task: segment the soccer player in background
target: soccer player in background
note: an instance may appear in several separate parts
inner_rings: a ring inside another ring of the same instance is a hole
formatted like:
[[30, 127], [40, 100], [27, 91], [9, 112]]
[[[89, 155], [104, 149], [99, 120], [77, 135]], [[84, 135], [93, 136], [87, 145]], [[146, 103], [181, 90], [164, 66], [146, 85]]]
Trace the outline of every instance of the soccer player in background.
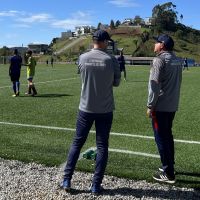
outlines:
[[33, 78], [35, 74], [35, 70], [36, 62], [35, 58], [32, 55], [32, 51], [30, 50], [28, 50], [26, 54], [27, 58], [28, 58], [27, 60], [27, 64], [24, 65], [27, 66], [27, 73], [28, 87], [28, 91], [24, 94], [28, 95], [32, 95], [33, 96], [37, 95], [37, 92], [35, 86], [33, 82]]
[[153, 63], [150, 71], [149, 84], [149, 88], [147, 106], [147, 115], [152, 118], [152, 125], [154, 132], [155, 139], [161, 159], [162, 167], [158, 168], [158, 172], [153, 175], [153, 179], [162, 182], [171, 183], [171, 184], [175, 183], [175, 179], [174, 166], [175, 162], [174, 155], [174, 141], [172, 131], [172, 126], [175, 114], [178, 109], [179, 100], [181, 83], [182, 79], [182, 69], [181, 60], [177, 58], [173, 52], [174, 42], [172, 38], [165, 34], [154, 38], [156, 41], [154, 48], [154, 52], [158, 55], [153, 59]]
[[14, 94], [11, 96], [15, 97], [19, 96], [20, 90], [20, 80], [19, 82], [20, 77], [22, 61], [22, 59], [20, 55], [18, 55], [18, 51], [16, 48], [14, 51], [14, 55], [12, 56], [10, 60], [9, 75], [11, 80], [13, 84], [13, 88]]
[[126, 72], [125, 65], [125, 61], [123, 53], [123, 49], [121, 52], [120, 50], [120, 55], [117, 59], [119, 63], [120, 67], [120, 71], [122, 72], [123, 70], [124, 74], [124, 79], [126, 82]]
[[54, 60], [52, 56], [50, 62], [51, 60], [51, 65], [53, 69]]
[[186, 58], [184, 58], [183, 69], [184, 71], [185, 67], [188, 71], [188, 59]]

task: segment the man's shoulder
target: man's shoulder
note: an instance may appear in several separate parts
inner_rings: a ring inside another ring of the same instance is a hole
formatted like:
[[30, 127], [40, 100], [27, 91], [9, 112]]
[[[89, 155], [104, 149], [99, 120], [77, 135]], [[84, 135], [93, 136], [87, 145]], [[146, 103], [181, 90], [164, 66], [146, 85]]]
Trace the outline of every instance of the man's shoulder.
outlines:
[[80, 55], [79, 58], [80, 60], [89, 58], [98, 56], [100, 58], [105, 58], [103, 57], [107, 58], [111, 58], [115, 57], [102, 50], [96, 49], [92, 49]]
[[152, 62], [153, 66], [156, 67], [161, 67], [165, 65], [165, 58], [160, 55], [159, 55], [155, 57], [154, 58]]
[[85, 52], [79, 56], [79, 59], [81, 59], [85, 57], [90, 56], [92, 52], [90, 51], [92, 50], [90, 50]]
[[12, 60], [21, 60], [22, 58], [22, 57], [18, 55], [15, 55], [10, 58]]

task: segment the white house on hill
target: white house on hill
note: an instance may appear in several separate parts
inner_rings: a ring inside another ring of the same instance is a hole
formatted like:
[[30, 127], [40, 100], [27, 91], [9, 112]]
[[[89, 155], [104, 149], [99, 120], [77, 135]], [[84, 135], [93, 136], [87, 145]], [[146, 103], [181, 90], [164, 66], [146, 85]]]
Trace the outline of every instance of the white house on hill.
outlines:
[[76, 26], [75, 29], [75, 35], [77, 36], [86, 34], [91, 33], [93, 33], [95, 31], [95, 27], [87, 25], [83, 25], [81, 26]]

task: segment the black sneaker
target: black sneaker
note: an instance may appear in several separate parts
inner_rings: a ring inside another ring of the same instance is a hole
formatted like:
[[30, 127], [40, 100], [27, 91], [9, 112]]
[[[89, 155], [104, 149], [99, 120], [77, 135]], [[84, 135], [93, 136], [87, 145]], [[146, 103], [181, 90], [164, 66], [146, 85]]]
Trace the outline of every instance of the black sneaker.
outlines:
[[25, 95], [30, 96], [32, 95], [32, 93], [26, 92]]
[[158, 171], [157, 173], [153, 175], [153, 179], [160, 182], [168, 183], [172, 184], [175, 183], [175, 177], [176, 176], [172, 177], [168, 175], [164, 172]]
[[102, 190], [104, 190], [102, 186], [98, 184], [93, 184], [95, 185], [91, 185], [90, 190], [92, 194], [97, 195], [98, 195], [104, 191]]
[[64, 189], [66, 191], [70, 191], [71, 187], [71, 181], [69, 179], [65, 179], [65, 177], [62, 182], [60, 184], [60, 188]]
[[34, 96], [33, 97], [37, 95], [37, 91], [36, 93], [34, 93], [30, 96]]

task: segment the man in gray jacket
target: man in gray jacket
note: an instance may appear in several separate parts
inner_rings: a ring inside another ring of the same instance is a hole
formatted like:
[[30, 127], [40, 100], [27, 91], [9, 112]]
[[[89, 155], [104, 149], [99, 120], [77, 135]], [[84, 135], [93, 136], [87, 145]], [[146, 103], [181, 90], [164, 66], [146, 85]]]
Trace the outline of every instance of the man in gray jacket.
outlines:
[[94, 48], [90, 51], [81, 55], [79, 58], [79, 70], [81, 77], [82, 83], [82, 87], [80, 100], [78, 118], [77, 116], [76, 133], [73, 142], [69, 151], [67, 163], [64, 170], [64, 178], [60, 186], [67, 191], [71, 188], [71, 180], [81, 149], [85, 142], [87, 138], [89, 132], [94, 122], [95, 122], [96, 134], [96, 141], [97, 149], [96, 164], [94, 176], [92, 181], [92, 185], [90, 189], [92, 193], [100, 193], [102, 189], [101, 185], [104, 174], [106, 168], [108, 157], [108, 145], [109, 135], [111, 128], [113, 116], [114, 104], [113, 90], [113, 86], [119, 86], [121, 76], [120, 69], [118, 62], [115, 57], [106, 53], [106, 49], [108, 45], [108, 41], [112, 41], [108, 33], [102, 30], [97, 30], [93, 36], [93, 40]]
[[162, 167], [160, 167], [158, 171], [153, 177], [156, 181], [171, 183], [175, 183], [174, 164], [175, 164], [174, 157], [174, 142], [172, 132], [172, 125], [175, 113], [178, 109], [181, 82], [182, 78], [182, 73], [181, 60], [176, 57], [172, 51], [174, 46], [174, 42], [172, 38], [165, 34], [154, 38], [156, 41], [154, 51], [158, 56], [154, 58], [150, 72], [149, 83], [149, 87], [147, 107], [147, 115], [152, 118], [152, 124], [154, 132], [155, 139], [161, 159]]

